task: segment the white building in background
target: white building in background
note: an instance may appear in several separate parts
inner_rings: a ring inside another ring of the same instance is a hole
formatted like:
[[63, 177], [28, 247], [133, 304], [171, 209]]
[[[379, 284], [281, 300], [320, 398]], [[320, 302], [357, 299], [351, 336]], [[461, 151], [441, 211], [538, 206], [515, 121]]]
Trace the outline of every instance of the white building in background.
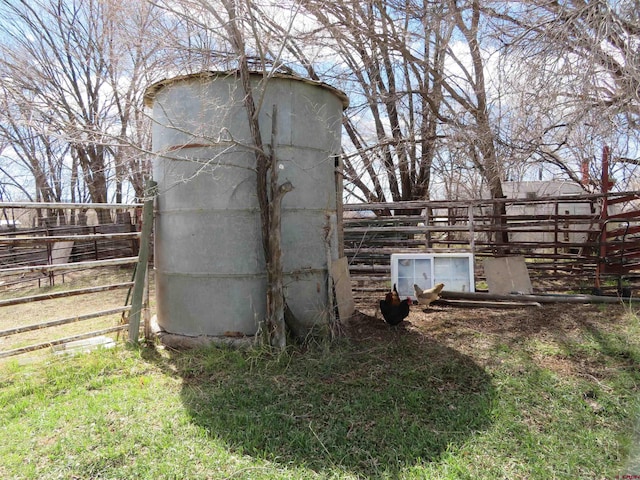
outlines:
[[18, 220], [9, 220], [4, 219], [0, 220], [0, 227], [13, 227], [13, 226], [17, 227], [21, 226], [21, 222]]
[[554, 202], [548, 200], [559, 197], [581, 195], [586, 193], [580, 186], [572, 182], [552, 181], [526, 181], [522, 182], [502, 182], [503, 191], [507, 199], [546, 200], [538, 203], [507, 204], [507, 213], [510, 217], [521, 215], [532, 215], [541, 217], [534, 227], [538, 232], [528, 232], [524, 231], [532, 227], [522, 226], [523, 232], [511, 233], [511, 240], [519, 242], [533, 241], [538, 242], [564, 242], [573, 244], [585, 243], [588, 239], [588, 233], [583, 231], [593, 227], [592, 222], [586, 218], [579, 223], [559, 222], [556, 227], [555, 216], [573, 216], [577, 215], [591, 217], [598, 214], [600, 208], [598, 202], [570, 200]]
[[505, 181], [502, 184], [503, 191], [506, 197], [512, 199], [533, 199], [545, 197], [553, 197], [565, 195], [579, 195], [587, 193], [575, 182], [562, 181]]

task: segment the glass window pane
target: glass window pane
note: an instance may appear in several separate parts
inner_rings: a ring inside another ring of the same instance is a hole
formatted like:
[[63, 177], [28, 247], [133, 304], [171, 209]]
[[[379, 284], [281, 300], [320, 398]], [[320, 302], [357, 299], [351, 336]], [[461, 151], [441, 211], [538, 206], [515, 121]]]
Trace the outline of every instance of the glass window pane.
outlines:
[[437, 283], [441, 282], [445, 284], [445, 289], [453, 291], [471, 291], [469, 259], [465, 257], [437, 257], [434, 259], [435, 281]]

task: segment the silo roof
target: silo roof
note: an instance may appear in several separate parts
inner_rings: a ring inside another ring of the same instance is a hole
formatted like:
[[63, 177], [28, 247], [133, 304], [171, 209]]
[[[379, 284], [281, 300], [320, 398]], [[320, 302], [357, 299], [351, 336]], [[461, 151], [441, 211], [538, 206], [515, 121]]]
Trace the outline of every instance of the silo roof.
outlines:
[[[155, 97], [160, 90], [166, 86], [187, 80], [201, 78], [236, 75], [238, 74], [238, 70], [233, 70], [229, 71], [206, 71], [166, 78], [152, 84], [145, 90], [144, 99], [145, 106], [151, 107]], [[277, 72], [273, 73], [269, 73], [267, 78], [280, 78], [298, 81], [323, 88], [330, 91], [340, 98], [344, 110], [349, 106], [349, 100], [346, 94], [342, 91], [326, 83], [305, 78], [290, 74]], [[262, 72], [252, 71], [250, 75], [255, 76], [266, 77]]]

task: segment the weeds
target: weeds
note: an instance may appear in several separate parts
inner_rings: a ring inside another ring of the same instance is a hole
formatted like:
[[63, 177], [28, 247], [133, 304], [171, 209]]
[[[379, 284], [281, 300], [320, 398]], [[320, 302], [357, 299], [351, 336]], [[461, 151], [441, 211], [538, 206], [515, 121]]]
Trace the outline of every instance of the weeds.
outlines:
[[15, 361], [4, 364], [0, 373], [0, 477], [20, 479], [88, 478], [253, 478], [257, 479], [378, 478], [490, 478], [613, 478], [621, 473], [636, 473], [640, 455], [636, 448], [640, 351], [637, 335], [640, 323], [632, 311], [607, 310], [600, 319], [576, 317], [575, 328], [552, 335], [547, 331], [522, 332], [510, 338], [502, 330], [499, 336], [476, 325], [472, 337], [461, 329], [449, 332], [449, 341], [411, 331], [383, 330], [379, 335], [341, 338], [332, 343], [288, 349], [278, 355], [263, 349], [236, 350], [222, 347], [175, 353], [159, 348], [116, 348], [71, 358], [50, 358], [46, 364], [18, 365]]

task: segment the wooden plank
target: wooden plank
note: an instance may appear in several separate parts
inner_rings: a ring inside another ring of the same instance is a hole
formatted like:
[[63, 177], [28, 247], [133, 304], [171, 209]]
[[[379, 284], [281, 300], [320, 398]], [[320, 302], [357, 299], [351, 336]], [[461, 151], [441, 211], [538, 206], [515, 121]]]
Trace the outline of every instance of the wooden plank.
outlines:
[[[423, 226], [359, 226], [355, 227], [351, 226], [345, 226], [345, 235], [379, 234], [392, 233], [421, 234], [439, 232], [443, 233], [454, 232], [467, 232], [470, 226], [466, 224], [462, 225]], [[554, 233], [554, 224], [543, 225], [538, 222], [532, 223], [528, 225], [511, 223], [508, 219], [509, 223], [506, 227], [493, 226], [489, 225], [475, 225], [474, 228], [477, 233], [488, 233], [505, 231], [515, 233]], [[561, 228], [558, 232], [581, 233], [594, 233], [599, 231], [594, 228]]]
[[128, 325], [119, 325], [104, 329], [61, 339], [37, 344], [29, 346], [6, 351], [0, 351], [0, 358], [4, 358], [30, 352], [70, 342], [94, 337], [122, 330], [126, 329]]
[[355, 305], [353, 297], [348, 261], [346, 257], [343, 257], [332, 263], [331, 268], [331, 274], [333, 278], [338, 311], [341, 321], [346, 320], [353, 316], [355, 309]]
[[624, 227], [612, 230], [608, 230], [606, 233], [607, 238], [620, 236], [627, 235], [632, 235], [640, 233], [640, 225], [634, 225], [627, 227], [629, 228]]
[[12, 335], [20, 333], [42, 329], [57, 326], [64, 325], [90, 319], [121, 313], [130, 310], [131, 306], [125, 306], [112, 309], [106, 310], [54, 320], [37, 324], [33, 324], [0, 331], [0, 337]]
[[46, 275], [51, 272], [78, 270], [106, 266], [115, 266], [133, 264], [138, 261], [138, 257], [127, 257], [123, 258], [119, 258], [103, 260], [82, 262], [60, 264], [56, 265], [39, 265], [22, 267], [0, 268], [0, 276], [4, 276], [25, 273], [33, 273], [38, 272]]
[[640, 194], [638, 193], [633, 193], [635, 194], [625, 195], [617, 198], [613, 198], [609, 199], [608, 204], [611, 205], [626, 202], [638, 200], [640, 198]]
[[[563, 203], [572, 202], [586, 202], [594, 201], [607, 195], [602, 193], [596, 194], [583, 194], [542, 197], [535, 199], [520, 198], [516, 199], [501, 198], [501, 199], [481, 199], [450, 201], [444, 200], [429, 200], [394, 202], [385, 202], [362, 204], [345, 204], [343, 209], [352, 211], [365, 210], [408, 210], [430, 208], [451, 208], [480, 207], [491, 207], [495, 204], [504, 203], [508, 205], [524, 205], [550, 203], [556, 201]], [[616, 194], [622, 196], [626, 194], [637, 194], [637, 192], [620, 192]]]
[[0, 245], [42, 244], [45, 243], [52, 243], [70, 241], [81, 242], [85, 241], [106, 240], [130, 240], [141, 237], [139, 232], [132, 232], [130, 233], [109, 233], [105, 234], [99, 233], [93, 234], [69, 235], [47, 236], [12, 237], [0, 237]]
[[640, 302], [640, 298], [623, 299], [617, 297], [594, 295], [521, 295], [496, 295], [485, 293], [457, 292], [446, 291], [442, 291], [441, 298], [450, 299], [506, 301], [526, 301], [544, 303], [570, 303], [574, 304], [595, 303], [605, 303]]
[[116, 209], [123, 210], [144, 206], [141, 204], [129, 204], [107, 203], [93, 203], [45, 202], [33, 203], [35, 202], [0, 202], [0, 208], [40, 209], [107, 209], [112, 210]]
[[59, 241], [54, 243], [53, 244], [51, 250], [51, 264], [55, 265], [68, 263], [75, 241]]
[[506, 257], [486, 258], [484, 261], [484, 270], [490, 294], [508, 294], [512, 292], [518, 292], [528, 294], [533, 292], [524, 256], [512, 256]]
[[134, 285], [132, 294], [131, 309], [128, 333], [129, 342], [134, 343], [138, 343], [142, 305], [149, 255], [149, 247], [154, 217], [153, 206], [154, 208], [154, 194], [157, 183], [152, 180], [148, 180], [146, 187], [146, 194], [149, 198], [144, 202], [142, 221], [142, 228], [139, 255], [135, 273]]
[[0, 300], [0, 308], [8, 306], [47, 300], [79, 295], [95, 293], [130, 287], [133, 286], [133, 282], [127, 282], [123, 283], [113, 284], [95, 287], [90, 287], [79, 289], [35, 295], [31, 296], [12, 298], [10, 299]]
[[348, 232], [353, 234], [364, 233], [396, 233], [419, 234], [427, 232], [468, 231], [468, 225], [460, 226], [448, 226], [418, 226], [412, 227], [403, 226], [397, 227], [385, 226], [349, 227]]
[[[359, 282], [375, 282], [382, 281], [389, 282], [391, 279], [390, 275], [368, 276], [360, 276], [350, 275], [351, 280], [353, 285]], [[358, 288], [359, 291], [364, 289], [362, 288]], [[386, 287], [387, 292], [389, 287]]]
[[526, 302], [504, 301], [491, 301], [487, 300], [483, 301], [442, 299], [442, 298], [432, 303], [432, 305], [443, 305], [455, 307], [472, 308], [494, 308], [501, 309], [534, 307], [541, 308], [542, 304], [538, 302]]
[[405, 216], [385, 216], [366, 218], [344, 218], [344, 225], [370, 224], [399, 223], [406, 223], [415, 224], [424, 222], [424, 218], [421, 216], [414, 216], [409, 215]]
[[52, 347], [53, 352], [57, 354], [64, 354], [87, 353], [95, 350], [99, 348], [110, 348], [115, 347], [116, 341], [112, 338], [102, 335], [86, 339], [78, 340]]

